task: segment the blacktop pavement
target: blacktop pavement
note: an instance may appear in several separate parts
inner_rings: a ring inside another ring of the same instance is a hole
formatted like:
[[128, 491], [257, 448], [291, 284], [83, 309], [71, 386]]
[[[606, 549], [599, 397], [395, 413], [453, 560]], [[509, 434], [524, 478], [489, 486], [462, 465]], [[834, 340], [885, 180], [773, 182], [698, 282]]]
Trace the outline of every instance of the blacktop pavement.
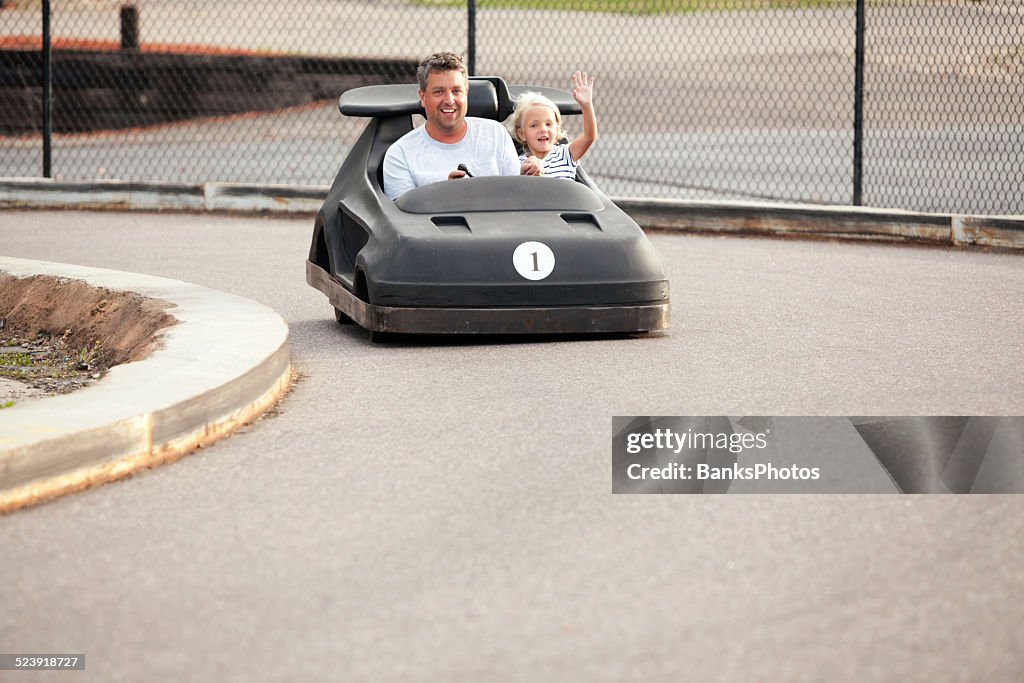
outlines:
[[[0, 270], [16, 276], [45, 275], [82, 280], [94, 286], [129, 291], [173, 304], [169, 312], [181, 323], [160, 332], [161, 347], [145, 360], [118, 366], [93, 387], [66, 395], [24, 402], [0, 411], [0, 512], [34, 504], [58, 495], [127, 476], [137, 470], [163, 464], [225, 436], [270, 409], [287, 390], [291, 379], [287, 325], [275, 311], [247, 299], [180, 281], [137, 274], [0, 256]], [[708, 233], [887, 241], [1017, 250], [1024, 249], [1024, 216], [979, 217], [808, 205], [626, 199], [616, 201], [646, 228]], [[214, 183], [200, 185], [24, 179], [0, 179], [0, 208], [69, 208], [303, 213], [318, 208], [326, 187], [249, 186]]]

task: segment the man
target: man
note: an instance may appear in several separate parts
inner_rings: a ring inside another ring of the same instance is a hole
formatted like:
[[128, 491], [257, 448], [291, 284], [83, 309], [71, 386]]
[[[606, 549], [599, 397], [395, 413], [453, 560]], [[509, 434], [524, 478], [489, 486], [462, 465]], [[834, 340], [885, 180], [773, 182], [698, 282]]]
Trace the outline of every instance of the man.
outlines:
[[440, 52], [427, 57], [417, 68], [419, 97], [425, 113], [426, 124], [404, 135], [388, 149], [384, 162], [384, 191], [393, 200], [412, 189], [426, 184], [465, 177], [467, 173], [457, 167], [464, 165], [473, 176], [502, 175], [539, 175], [541, 166], [532, 160], [520, 163], [510, 135], [500, 123], [492, 120], [466, 116], [468, 105], [468, 72], [461, 59], [451, 52]]

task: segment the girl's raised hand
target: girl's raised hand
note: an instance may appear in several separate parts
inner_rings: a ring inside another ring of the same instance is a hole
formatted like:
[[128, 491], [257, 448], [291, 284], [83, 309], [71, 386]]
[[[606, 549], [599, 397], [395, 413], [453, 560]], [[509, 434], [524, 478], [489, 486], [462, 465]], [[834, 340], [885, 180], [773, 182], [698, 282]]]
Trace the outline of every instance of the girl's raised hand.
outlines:
[[587, 76], [586, 72], [578, 71], [572, 74], [572, 83], [573, 85], [572, 96], [581, 106], [592, 103], [594, 78]]

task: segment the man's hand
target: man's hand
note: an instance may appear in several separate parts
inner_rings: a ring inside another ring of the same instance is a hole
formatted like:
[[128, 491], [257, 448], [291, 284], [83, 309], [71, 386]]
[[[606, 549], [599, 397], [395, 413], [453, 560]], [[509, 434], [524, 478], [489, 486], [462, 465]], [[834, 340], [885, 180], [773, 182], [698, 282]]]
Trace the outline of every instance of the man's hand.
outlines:
[[452, 171], [448, 175], [448, 180], [452, 180], [467, 177], [468, 174], [462, 170], [457, 169]]
[[522, 162], [520, 170], [520, 175], [539, 176], [543, 174], [543, 168], [540, 160], [535, 157], [529, 156]]

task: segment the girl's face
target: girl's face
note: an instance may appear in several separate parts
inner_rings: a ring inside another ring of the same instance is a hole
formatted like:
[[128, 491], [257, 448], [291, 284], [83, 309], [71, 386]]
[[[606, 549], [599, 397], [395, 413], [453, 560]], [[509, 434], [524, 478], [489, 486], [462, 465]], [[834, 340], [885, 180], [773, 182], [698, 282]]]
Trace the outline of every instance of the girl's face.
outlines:
[[520, 127], [516, 129], [517, 136], [524, 141], [531, 153], [535, 156], [543, 158], [550, 152], [556, 141], [558, 132], [558, 124], [553, 111], [547, 106], [536, 104], [529, 107], [523, 114]]

